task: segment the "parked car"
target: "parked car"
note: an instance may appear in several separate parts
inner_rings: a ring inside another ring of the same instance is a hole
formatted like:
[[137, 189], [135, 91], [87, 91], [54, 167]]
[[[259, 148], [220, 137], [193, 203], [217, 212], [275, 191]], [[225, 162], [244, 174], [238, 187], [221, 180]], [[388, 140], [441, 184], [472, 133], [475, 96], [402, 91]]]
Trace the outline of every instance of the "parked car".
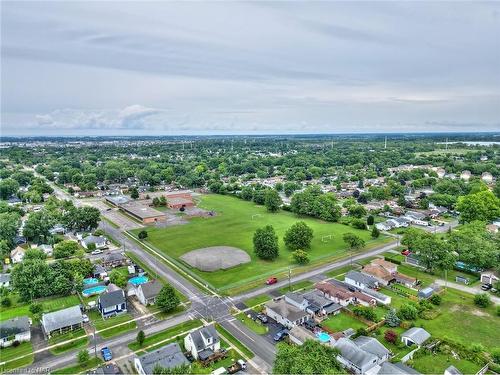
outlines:
[[274, 284], [278, 282], [278, 279], [276, 277], [272, 277], [266, 280], [266, 285], [270, 285]]
[[268, 317], [266, 315], [262, 314], [258, 314], [256, 318], [263, 323], [266, 324], [268, 323]]
[[490, 284], [483, 284], [481, 287], [482, 290], [487, 291], [491, 289], [492, 289], [492, 285]]
[[401, 251], [401, 253], [402, 255], [407, 256], [411, 253], [409, 249], [408, 249]]
[[99, 249], [97, 249], [93, 251], [90, 253], [93, 255], [98, 255], [103, 253], [103, 250]]
[[101, 350], [102, 358], [103, 356], [104, 361], [110, 361], [112, 358], [112, 354], [109, 348], [107, 347], [103, 347]]
[[278, 331], [274, 336], [273, 339], [276, 341], [280, 341], [284, 339], [289, 333], [287, 329], [283, 329], [285, 330]]
[[84, 323], [88, 323], [89, 321], [89, 319], [88, 315], [84, 314], [82, 314], [83, 321]]

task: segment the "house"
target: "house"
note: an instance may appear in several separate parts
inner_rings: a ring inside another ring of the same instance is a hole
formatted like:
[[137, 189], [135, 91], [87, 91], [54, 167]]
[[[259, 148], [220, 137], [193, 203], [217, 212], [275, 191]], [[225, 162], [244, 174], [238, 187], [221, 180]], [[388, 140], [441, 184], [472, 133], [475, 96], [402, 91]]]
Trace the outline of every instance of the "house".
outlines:
[[183, 353], [178, 343], [173, 342], [151, 352], [149, 352], [139, 357], [134, 358], [134, 366], [138, 374], [143, 375], [151, 375], [156, 365], [170, 369], [186, 365], [191, 365]]
[[422, 328], [418, 327], [413, 327], [401, 334], [401, 340], [405, 345], [410, 346], [416, 344], [414, 345], [420, 346], [432, 336], [427, 332], [427, 331]]
[[10, 257], [12, 261], [13, 264], [22, 262], [23, 259], [25, 255], [25, 249], [19, 246], [18, 246], [10, 252]]
[[152, 280], [147, 282], [143, 284], [139, 284], [136, 288], [135, 294], [139, 301], [144, 305], [150, 305], [155, 304], [156, 298], [160, 292], [163, 286], [162, 283], [156, 280]]
[[391, 297], [379, 292], [372, 289], [367, 288], [361, 291], [361, 292], [369, 297], [373, 298], [377, 301], [376, 302], [384, 305], [388, 305], [391, 303], [392, 299]]
[[379, 282], [376, 278], [366, 274], [356, 271], [349, 271], [345, 276], [344, 282], [348, 284], [356, 287], [362, 290], [366, 288], [376, 289], [379, 288]]
[[98, 296], [97, 306], [103, 318], [107, 318], [113, 316], [127, 312], [127, 303], [125, 293], [122, 289], [113, 284], [109, 284], [107, 290]]
[[9, 288], [10, 288], [10, 283], [11, 275], [8, 273], [1, 273], [0, 276], [0, 287]]
[[118, 252], [115, 252], [108, 255], [104, 258], [102, 262], [102, 266], [108, 268], [113, 268], [122, 266], [127, 264], [128, 260], [123, 254]]
[[281, 299], [277, 301], [271, 301], [265, 304], [265, 311], [266, 315], [273, 319], [277, 322], [285, 326], [290, 329], [295, 325], [298, 325], [303, 323], [311, 317], [311, 314], [294, 306], [294, 305], [289, 304], [285, 299]]
[[461, 373], [455, 366], [451, 365], [449, 367], [445, 369], [444, 374], [445, 375], [462, 375], [462, 371]]
[[[337, 360], [347, 369], [357, 374], [364, 374], [375, 368], [387, 359], [389, 351], [381, 357], [378, 355], [360, 347], [365, 346], [370, 349], [379, 353], [382, 354], [382, 350], [378, 346], [370, 344], [362, 340], [357, 343], [353, 340], [344, 337], [340, 337], [333, 346], [338, 349], [340, 353], [337, 357]], [[361, 336], [356, 339], [357, 340], [365, 336]]]
[[30, 326], [30, 319], [26, 316], [22, 316], [16, 317], [6, 320], [0, 322], [0, 347], [6, 347], [11, 346], [15, 342], [21, 343], [22, 342], [30, 341], [31, 337]]
[[22, 200], [16, 196], [14, 195], [13, 195], [9, 197], [7, 201], [9, 206], [13, 206], [18, 205], [22, 203]]
[[80, 328], [83, 324], [83, 318], [80, 306], [76, 305], [71, 307], [60, 310], [54, 312], [42, 314], [41, 323], [44, 334], [50, 339], [52, 332], [57, 332], [61, 333], [63, 332]]
[[49, 232], [51, 235], [55, 235], [57, 234], [61, 235], [66, 233], [66, 228], [61, 224], [55, 224], [49, 231]]
[[394, 363], [393, 363], [386, 361], [381, 366], [381, 367], [378, 372], [377, 375], [419, 375], [421, 374], [412, 368], [400, 362]]
[[386, 361], [389, 359], [390, 351], [375, 338], [366, 336], [359, 336], [353, 340], [356, 345], [361, 349], [378, 357], [378, 364]]
[[310, 330], [305, 328], [302, 326], [295, 325], [297, 326], [293, 326], [289, 332], [289, 339], [295, 344], [299, 345], [303, 345], [304, 344], [306, 340], [317, 340], [317, 338]]
[[105, 268], [100, 264], [95, 264], [93, 269], [92, 276], [96, 278], [100, 278], [103, 279], [107, 276], [107, 272]]
[[184, 337], [184, 346], [187, 351], [190, 352], [193, 358], [203, 360], [207, 359], [212, 354], [220, 349], [220, 341], [219, 336], [213, 324], [208, 326], [199, 328], [192, 331]]
[[427, 288], [422, 289], [419, 291], [418, 292], [418, 298], [423, 299], [427, 299], [431, 297], [434, 293], [434, 289], [430, 287], [425, 287]]
[[333, 284], [330, 282], [320, 282], [315, 285], [315, 288], [323, 294], [323, 296], [342, 306], [346, 306], [354, 302], [354, 298], [353, 293], [346, 289]]
[[471, 173], [469, 170], [465, 170], [461, 172], [460, 177], [462, 179], [466, 181], [468, 181], [471, 177], [472, 174]]
[[481, 272], [481, 277], [480, 279], [482, 284], [490, 284], [492, 285], [497, 282], [500, 281], [500, 278], [498, 274], [495, 270], [488, 270]]
[[405, 217], [412, 223], [418, 225], [424, 226], [428, 226], [428, 222], [425, 220], [426, 216], [426, 215], [420, 212], [413, 211], [410, 211], [406, 212]]
[[324, 296], [319, 290], [313, 290], [303, 294], [303, 296], [309, 303], [309, 304], [306, 310], [307, 311], [315, 315], [335, 315], [341, 312], [342, 306], [339, 304], [332, 301]]
[[372, 278], [376, 279], [379, 284], [386, 286], [395, 279], [392, 273], [382, 266], [381, 265], [370, 263], [372, 264], [365, 265], [361, 271], [362, 274]]
[[51, 245], [45, 244], [41, 244], [43, 245], [39, 245], [37, 248], [43, 252], [49, 257], [53, 255], [53, 247]]
[[91, 244], [95, 245], [95, 249], [102, 249], [107, 248], [108, 241], [107, 241], [106, 237], [102, 236], [98, 236], [90, 235], [86, 237], [84, 237], [81, 241], [81, 245], [86, 249], [88, 249]]
[[481, 176], [481, 180], [487, 184], [489, 184], [493, 182], [493, 177], [491, 173], [487, 172], [483, 172]]
[[285, 294], [284, 299], [286, 302], [298, 308], [304, 312], [309, 305], [309, 303], [301, 294], [293, 292], [290, 292]]
[[394, 224], [388, 220], [387, 221], [375, 224], [375, 225], [379, 231], [388, 231], [395, 228]]
[[114, 364], [106, 364], [88, 372], [87, 371], [87, 375], [116, 375], [121, 374], [120, 370], [118, 366]]

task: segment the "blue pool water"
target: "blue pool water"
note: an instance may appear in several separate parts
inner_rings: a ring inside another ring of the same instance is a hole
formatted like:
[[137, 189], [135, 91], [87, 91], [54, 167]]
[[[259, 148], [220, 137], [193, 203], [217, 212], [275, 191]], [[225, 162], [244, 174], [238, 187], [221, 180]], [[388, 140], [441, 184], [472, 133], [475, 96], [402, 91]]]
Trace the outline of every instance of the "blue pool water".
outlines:
[[84, 297], [87, 297], [92, 295], [99, 294], [105, 291], [106, 290], [106, 286], [100, 285], [86, 289], [84, 289], [82, 293]]
[[88, 285], [97, 284], [99, 282], [98, 279], [91, 277], [93, 278], [87, 278], [83, 279], [83, 283], [84, 285]]
[[148, 281], [148, 277], [144, 276], [136, 276], [132, 278], [127, 281], [135, 285], [138, 285], [146, 283]]
[[330, 341], [330, 337], [328, 333], [324, 332], [321, 332], [317, 334], [318, 339], [323, 343], [328, 342]]

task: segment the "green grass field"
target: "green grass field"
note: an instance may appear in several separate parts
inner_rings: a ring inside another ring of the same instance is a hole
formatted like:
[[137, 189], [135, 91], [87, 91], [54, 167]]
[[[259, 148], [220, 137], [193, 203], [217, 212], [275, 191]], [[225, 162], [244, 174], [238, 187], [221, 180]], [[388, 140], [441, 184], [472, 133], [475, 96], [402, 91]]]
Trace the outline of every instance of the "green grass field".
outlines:
[[3, 373], [6, 371], [11, 370], [29, 365], [33, 362], [34, 358], [33, 351], [33, 347], [31, 342], [25, 342], [16, 347], [9, 347], [0, 349], [0, 362], [9, 362], [0, 366], [0, 372]]
[[[305, 221], [314, 231], [314, 238], [309, 252], [312, 265], [326, 262], [332, 258], [347, 255], [346, 245], [341, 238], [343, 234], [349, 232], [355, 233], [364, 239], [369, 247], [388, 240], [382, 236], [376, 240], [372, 240], [369, 231], [358, 230], [341, 224], [325, 222], [316, 219], [298, 217], [292, 213], [284, 211], [277, 213], [268, 213], [264, 207], [229, 196], [211, 194], [203, 196], [199, 205], [202, 208], [215, 211], [217, 216], [208, 218], [192, 218], [188, 224], [164, 228], [151, 227], [147, 229], [148, 233], [147, 242], [172, 258], [177, 259], [184, 254], [192, 250], [217, 245], [233, 246], [245, 250], [251, 256], [251, 262], [231, 269], [212, 272], [193, 271], [217, 289], [226, 290], [247, 283], [252, 280], [260, 280], [284, 270], [290, 265], [295, 266], [291, 261], [290, 257], [291, 253], [285, 248], [282, 238], [286, 230], [297, 221]], [[255, 230], [269, 224], [273, 225], [279, 238], [280, 248], [280, 256], [274, 261], [264, 261], [257, 258], [254, 254], [252, 241]], [[333, 235], [333, 239], [326, 242], [321, 241], [323, 235]], [[256, 213], [261, 216], [252, 218]]]
[[265, 325], [261, 324], [259, 321], [255, 321], [250, 318], [244, 313], [240, 313], [235, 316], [235, 317], [244, 324], [250, 329], [256, 333], [260, 335], [267, 333], [268, 329]]
[[75, 350], [87, 346], [90, 341], [84, 329], [82, 328], [76, 330], [67, 332], [62, 334], [54, 334], [48, 341], [49, 345], [54, 345], [65, 341], [74, 340], [51, 349], [50, 348], [50, 352], [55, 355], [59, 355], [68, 351]]
[[104, 319], [103, 319], [98, 311], [92, 311], [88, 313], [90, 318], [98, 333], [102, 338], [107, 338], [115, 336], [134, 329], [137, 327], [136, 322], [132, 320], [134, 318], [128, 313], [127, 313]]
[[248, 299], [244, 301], [244, 304], [248, 307], [253, 307], [257, 305], [259, 305], [270, 300], [271, 298], [270, 296], [266, 294], [262, 294]]
[[[45, 313], [54, 311], [81, 304], [79, 299], [75, 294], [70, 296], [62, 297], [52, 297], [41, 299], [35, 300], [42, 305], [43, 311]], [[12, 318], [17, 316], [21, 316], [26, 315], [33, 318], [33, 314], [29, 310], [30, 304], [26, 303], [22, 303], [18, 301], [18, 295], [11, 295], [12, 306], [7, 308], [3, 307], [0, 308], [0, 320], [4, 320]]]
[[471, 361], [464, 359], [455, 359], [452, 355], [438, 354], [430, 354], [425, 356], [419, 357], [411, 361], [412, 366], [418, 371], [423, 374], [439, 374], [444, 373], [445, 369], [452, 365], [464, 374], [475, 374], [483, 367]]
[[355, 331], [359, 328], [365, 328], [368, 326], [362, 322], [354, 317], [343, 312], [338, 314], [330, 317], [322, 322], [321, 325], [335, 332], [343, 331], [349, 328], [353, 328]]
[[88, 362], [80, 366], [79, 364], [59, 369], [51, 372], [51, 374], [75, 374], [86, 373], [87, 371], [95, 368], [102, 364], [104, 362], [98, 357], [91, 357]]

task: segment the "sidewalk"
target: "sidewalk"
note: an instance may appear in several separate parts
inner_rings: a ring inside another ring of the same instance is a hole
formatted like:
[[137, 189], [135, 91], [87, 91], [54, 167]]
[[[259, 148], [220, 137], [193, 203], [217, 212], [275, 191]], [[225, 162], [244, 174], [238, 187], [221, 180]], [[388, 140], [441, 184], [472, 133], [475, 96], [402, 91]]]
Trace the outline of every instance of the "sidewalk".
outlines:
[[463, 285], [448, 281], [446, 284], [445, 280], [438, 279], [434, 280], [438, 285], [443, 286], [447, 285], [447, 287], [448, 287], [462, 291], [467, 293], [476, 295], [477, 294], [485, 293], [489, 294], [492, 302], [498, 305], [500, 305], [500, 298], [495, 296], [488, 292], [486, 292], [482, 290], [478, 287], [476, 288]]

